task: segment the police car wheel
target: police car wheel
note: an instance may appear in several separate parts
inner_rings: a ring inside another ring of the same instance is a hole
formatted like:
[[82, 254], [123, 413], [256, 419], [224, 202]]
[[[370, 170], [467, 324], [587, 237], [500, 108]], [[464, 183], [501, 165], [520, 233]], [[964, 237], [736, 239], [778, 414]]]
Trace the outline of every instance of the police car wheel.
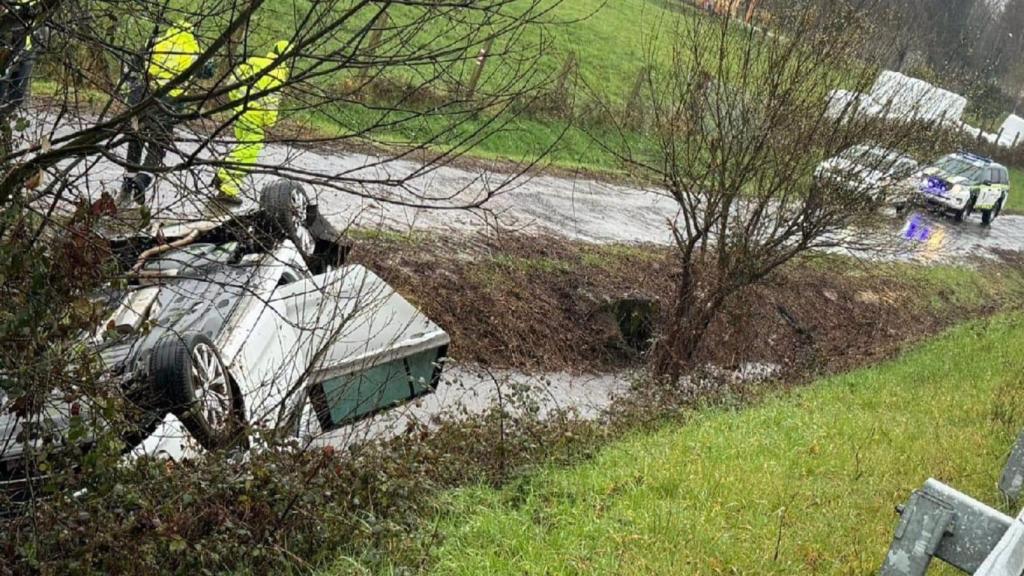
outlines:
[[982, 212], [982, 225], [990, 225], [993, 220], [997, 217], [1001, 209], [1002, 200], [1000, 200], [989, 210]]

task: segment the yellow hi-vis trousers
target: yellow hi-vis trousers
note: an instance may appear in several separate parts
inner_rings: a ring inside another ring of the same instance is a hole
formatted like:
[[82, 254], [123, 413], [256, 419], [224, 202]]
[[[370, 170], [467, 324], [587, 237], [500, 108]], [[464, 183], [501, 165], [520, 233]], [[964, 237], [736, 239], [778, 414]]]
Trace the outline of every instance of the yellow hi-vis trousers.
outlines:
[[263, 112], [248, 112], [241, 115], [234, 123], [234, 133], [236, 142], [225, 160], [229, 165], [220, 169], [217, 174], [220, 192], [229, 196], [239, 196], [245, 178], [249, 171], [250, 167], [256, 164], [265, 142], [265, 131], [268, 126]]

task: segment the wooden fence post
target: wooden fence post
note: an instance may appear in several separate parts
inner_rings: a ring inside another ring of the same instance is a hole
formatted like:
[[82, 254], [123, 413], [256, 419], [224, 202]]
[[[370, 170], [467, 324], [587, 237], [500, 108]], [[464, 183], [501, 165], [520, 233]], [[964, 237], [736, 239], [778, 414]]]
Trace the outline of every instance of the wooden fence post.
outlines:
[[475, 60], [476, 64], [466, 91], [466, 99], [472, 99], [474, 95], [488, 56], [491, 50], [494, 40], [494, 36], [488, 38], [479, 52]]
[[554, 91], [550, 93], [548, 106], [558, 114], [563, 116], [571, 111], [571, 99], [569, 93], [569, 83], [577, 68], [577, 61], [575, 52], [570, 52], [567, 56], [559, 73]]
[[370, 65], [381, 42], [383, 29], [389, 24], [389, 17], [386, 11], [381, 11], [373, 22], [367, 42], [366, 55], [366, 64], [359, 74], [362, 83], [369, 80], [370, 75]]
[[650, 67], [645, 65], [640, 68], [626, 103], [625, 118], [628, 124], [635, 126], [643, 122], [643, 115], [642, 111], [643, 105], [641, 98], [644, 87], [650, 75]]
[[567, 57], [559, 73], [555, 93], [560, 95], [565, 94], [569, 77], [575, 72], [577, 65], [576, 55], [575, 52], [570, 52]]
[[760, 0], [748, 0], [747, 10], [745, 16], [744, 20], [747, 24], [751, 23], [756, 10]]

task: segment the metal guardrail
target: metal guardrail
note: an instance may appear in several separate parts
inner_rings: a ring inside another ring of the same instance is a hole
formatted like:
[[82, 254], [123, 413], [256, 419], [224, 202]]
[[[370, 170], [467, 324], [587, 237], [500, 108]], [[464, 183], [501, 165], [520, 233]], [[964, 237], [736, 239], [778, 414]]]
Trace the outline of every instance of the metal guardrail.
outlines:
[[[922, 488], [914, 491], [906, 505], [897, 508], [900, 518], [889, 550], [880, 572], [881, 576], [924, 576], [933, 558], [937, 558], [967, 573], [977, 576], [1024, 576], [1024, 512], [1014, 519], [934, 479], [928, 479]], [[1018, 438], [1004, 467], [999, 486], [1011, 501], [1016, 500], [1024, 486], [1024, 432]]]
[[1024, 486], [1024, 431], [1018, 437], [1013, 447], [1003, 470], [999, 483], [999, 488], [1006, 497], [1013, 501], [1017, 501]]
[[1013, 521], [1010, 527], [993, 550], [975, 573], [980, 576], [1020, 576], [1024, 571], [1024, 512]]

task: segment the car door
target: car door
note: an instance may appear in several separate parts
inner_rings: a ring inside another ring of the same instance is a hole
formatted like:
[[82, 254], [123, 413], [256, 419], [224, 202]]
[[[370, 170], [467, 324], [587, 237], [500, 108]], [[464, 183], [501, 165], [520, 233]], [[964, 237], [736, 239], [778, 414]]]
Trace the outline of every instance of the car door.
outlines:
[[981, 183], [974, 207], [975, 210], [990, 210], [1002, 196], [1002, 186], [999, 181], [1001, 177], [998, 167], [987, 167], [984, 172], [983, 182]]
[[362, 267], [353, 267], [345, 290], [346, 296], [356, 303], [343, 331], [325, 348], [323, 357], [314, 365], [310, 395], [322, 430], [330, 430], [433, 391], [437, 386], [450, 339], [444, 331], [376, 275]]
[[440, 363], [447, 352], [448, 335], [395, 291], [391, 286], [362, 266], [346, 266], [312, 277], [277, 287], [238, 356], [239, 365], [250, 385], [245, 398], [251, 421], [277, 426], [290, 421], [299, 403], [313, 403], [306, 432], [328, 431], [434, 390], [440, 375]]
[[304, 380], [311, 409], [304, 431], [313, 433], [329, 431], [433, 391], [437, 385], [449, 342], [447, 334], [379, 277], [362, 266], [353, 265], [340, 268], [311, 280], [323, 288], [319, 302], [306, 301], [293, 307], [295, 316], [313, 335], [315, 344], [309, 353], [309, 369]]

